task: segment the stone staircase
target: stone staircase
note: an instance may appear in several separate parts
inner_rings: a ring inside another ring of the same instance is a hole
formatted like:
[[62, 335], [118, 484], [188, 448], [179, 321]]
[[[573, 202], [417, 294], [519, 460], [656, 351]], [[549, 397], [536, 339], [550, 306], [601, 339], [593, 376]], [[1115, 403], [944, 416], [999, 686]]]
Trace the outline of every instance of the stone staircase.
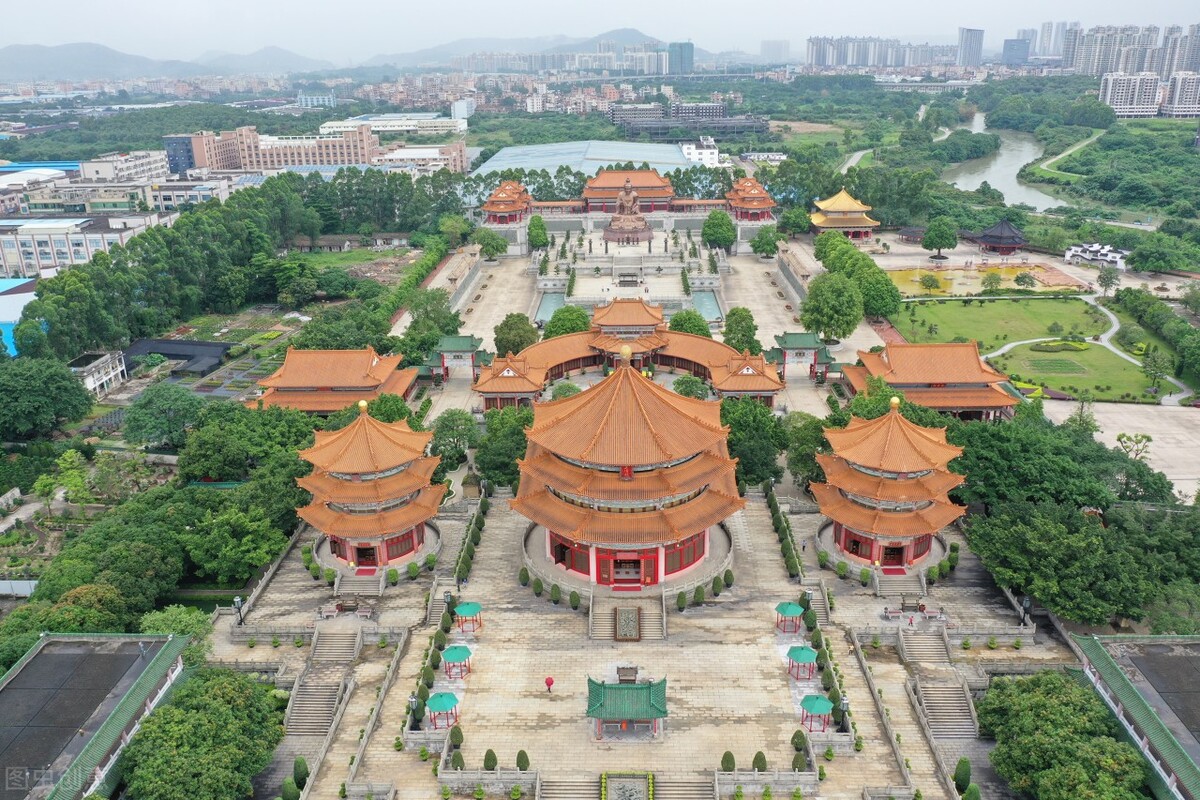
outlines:
[[589, 635], [591, 639], [611, 641], [615, 639], [615, 611], [619, 608], [639, 607], [640, 611], [640, 640], [661, 640], [665, 638], [665, 626], [662, 608], [662, 601], [660, 597], [635, 598], [631, 597], [598, 597], [593, 599], [589, 624]]
[[906, 663], [937, 664], [950, 664], [949, 652], [940, 631], [919, 631], [902, 628], [901, 631], [904, 659]]
[[331, 726], [336, 709], [340, 683], [321, 676], [301, 681], [291, 701], [291, 708], [286, 728], [287, 736], [325, 736]]
[[918, 596], [923, 595], [920, 577], [915, 571], [911, 571], [904, 575], [886, 575], [880, 572], [877, 577], [877, 585], [876, 592], [877, 596], [898, 598], [903, 595]]
[[830, 619], [827, 598], [819, 584], [807, 584], [803, 587], [805, 591], [810, 590], [813, 592], [812, 605], [812, 609], [815, 613], [817, 619], [818, 625], [824, 628], [830, 624]]
[[923, 684], [918, 682], [918, 696], [921, 701], [930, 729], [935, 739], [974, 738], [979, 734], [971, 710], [971, 700], [962, 684]]
[[355, 631], [335, 631], [318, 629], [314, 634], [312, 654], [312, 662], [332, 662], [344, 664], [350, 664], [357, 656], [361, 645], [359, 634]]
[[356, 595], [377, 597], [381, 595], [386, 573], [382, 570], [378, 570], [376, 575], [364, 576], [341, 574], [335, 582], [334, 591], [334, 596]]
[[654, 797], [658, 800], [712, 800], [714, 793], [713, 780], [656, 780], [654, 784]]
[[598, 800], [600, 796], [600, 782], [598, 778], [563, 780], [543, 780], [541, 784], [541, 800]]

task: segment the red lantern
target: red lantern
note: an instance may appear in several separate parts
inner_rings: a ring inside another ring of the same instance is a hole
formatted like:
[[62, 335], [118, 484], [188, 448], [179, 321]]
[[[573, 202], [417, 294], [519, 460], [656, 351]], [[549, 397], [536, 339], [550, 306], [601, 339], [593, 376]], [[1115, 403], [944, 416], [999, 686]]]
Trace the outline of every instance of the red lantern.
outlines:
[[633, 466], [620, 466], [620, 475], [621, 479], [626, 480], [632, 480], [633, 476]]

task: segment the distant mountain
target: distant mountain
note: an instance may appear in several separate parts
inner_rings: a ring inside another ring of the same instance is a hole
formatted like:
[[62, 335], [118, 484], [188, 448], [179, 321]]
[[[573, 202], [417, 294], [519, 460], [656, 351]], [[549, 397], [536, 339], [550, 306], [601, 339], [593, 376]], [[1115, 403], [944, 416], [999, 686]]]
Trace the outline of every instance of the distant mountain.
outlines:
[[546, 52], [595, 52], [598, 44], [603, 41], [609, 41], [616, 45], [618, 52], [626, 46], [648, 43], [663, 44], [661, 40], [643, 33], [637, 29], [629, 28], [622, 28], [613, 30], [585, 39], [576, 41], [570, 44], [546, 49]]
[[198, 63], [219, 74], [282, 74], [330, 69], [335, 66], [330, 62], [306, 57], [278, 47], [270, 46], [246, 55], [223, 53], [207, 53], [196, 59]]
[[362, 62], [362, 66], [373, 66], [390, 65], [399, 67], [448, 64], [451, 58], [475, 52], [540, 52], [563, 46], [567, 47], [587, 40], [558, 35], [543, 37], [515, 38], [466, 38], [408, 53], [381, 54]]
[[26, 45], [12, 45], [0, 48], [0, 73], [5, 79], [18, 81], [51, 80], [120, 79], [142, 77], [182, 78], [204, 74], [209, 71], [197, 64], [175, 60], [157, 60], [125, 53], [94, 43], [76, 43], [56, 46]]

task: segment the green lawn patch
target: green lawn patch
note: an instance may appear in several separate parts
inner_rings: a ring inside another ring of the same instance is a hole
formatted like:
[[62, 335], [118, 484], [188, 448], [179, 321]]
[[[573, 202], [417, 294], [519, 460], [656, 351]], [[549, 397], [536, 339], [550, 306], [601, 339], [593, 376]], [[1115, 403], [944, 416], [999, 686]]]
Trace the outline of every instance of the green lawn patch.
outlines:
[[[1177, 360], [1179, 354], [1167, 341], [1152, 331], [1141, 326], [1130, 314], [1111, 302], [1104, 302], [1105, 307], [1117, 317], [1122, 326], [1136, 325], [1143, 328], [1145, 332], [1142, 343], [1148, 346], [1154, 345]], [[1200, 391], [1200, 376], [1187, 372], [1178, 378], [1193, 390]], [[1133, 355], [1140, 358], [1140, 354], [1133, 351], [1126, 351]], [[1112, 341], [1115, 346], [1120, 347], [1115, 336]]]
[[[1098, 400], [1121, 401], [1150, 401], [1152, 397], [1143, 393], [1151, 385], [1139, 366], [1126, 361], [1104, 347], [1094, 345], [1087, 350], [1063, 355], [1049, 356], [1033, 351], [1029, 345], [1023, 345], [993, 360], [994, 365], [1018, 381], [1041, 385], [1076, 396], [1087, 390]], [[1160, 386], [1160, 394], [1170, 393], [1170, 385], [1165, 383]]]
[[[962, 339], [979, 341], [981, 354], [991, 352], [1009, 342], [1076, 333], [1085, 337], [1101, 333], [1108, 329], [1108, 321], [1100, 312], [1078, 299], [1031, 299], [1016, 300], [999, 299], [984, 302], [972, 301], [968, 306], [958, 299], [950, 299], [943, 302], [905, 303], [900, 313], [891, 317], [890, 321], [908, 341], [918, 343], [942, 343]], [[1061, 331], [1050, 332], [1052, 322], [1061, 326]], [[915, 317], [909, 314], [915, 307]]]
[[314, 252], [297, 254], [297, 259], [318, 268], [334, 266], [347, 266], [373, 262], [382, 259], [400, 257], [409, 251], [405, 248], [398, 248], [378, 251], [362, 247], [343, 252]]
[[1046, 374], [1087, 374], [1087, 369], [1075, 361], [1065, 358], [1030, 358], [1026, 361], [1035, 372]]

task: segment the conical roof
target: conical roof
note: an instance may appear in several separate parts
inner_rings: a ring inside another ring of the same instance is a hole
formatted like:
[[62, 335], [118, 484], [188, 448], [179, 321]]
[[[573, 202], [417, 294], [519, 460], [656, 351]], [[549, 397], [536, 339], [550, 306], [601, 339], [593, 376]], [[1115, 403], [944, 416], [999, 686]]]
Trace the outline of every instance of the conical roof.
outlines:
[[327, 472], [350, 474], [368, 474], [386, 471], [423, 457], [432, 436], [432, 432], [414, 432], [403, 419], [394, 423], [383, 423], [366, 414], [366, 402], [360, 402], [361, 414], [349, 425], [337, 431], [320, 431], [316, 433], [314, 446], [299, 453], [300, 457]]
[[962, 449], [946, 442], [944, 428], [924, 428], [909, 421], [900, 414], [898, 400], [894, 399], [891, 412], [870, 421], [854, 417], [845, 429], [826, 429], [825, 436], [837, 455], [854, 464], [865, 467], [893, 473], [910, 473], [942, 468], [961, 454]]
[[844, 186], [838, 193], [829, 198], [816, 201], [815, 205], [824, 212], [864, 212], [872, 210], [871, 206], [862, 203], [849, 194]]
[[1017, 246], [1025, 244], [1027, 241], [1021, 230], [1016, 228], [1009, 220], [1005, 219], [984, 230], [979, 234], [978, 239], [981, 243], [1003, 245], [1013, 245]]
[[587, 463], [615, 466], [643, 466], [663, 463], [695, 455], [726, 440], [727, 429], [721, 425], [719, 403], [684, 397], [656, 384], [628, 366], [622, 366], [594, 387], [571, 397], [534, 406], [534, 424], [527, 432], [528, 439], [557, 455]]

